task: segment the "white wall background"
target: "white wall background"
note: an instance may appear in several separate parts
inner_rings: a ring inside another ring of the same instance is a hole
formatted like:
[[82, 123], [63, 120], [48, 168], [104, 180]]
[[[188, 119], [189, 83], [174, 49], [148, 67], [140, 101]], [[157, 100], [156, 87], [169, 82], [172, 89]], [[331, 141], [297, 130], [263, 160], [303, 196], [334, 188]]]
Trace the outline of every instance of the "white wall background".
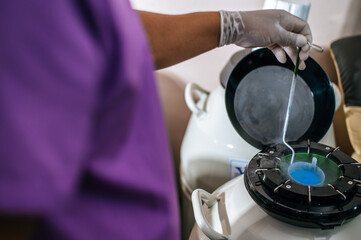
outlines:
[[[361, 0], [310, 0], [311, 6], [308, 21], [311, 27], [313, 35], [313, 42], [326, 47], [333, 41], [344, 36], [356, 34], [361, 34]], [[161, 73], [174, 75], [186, 82], [196, 82], [208, 90], [215, 88], [219, 83], [219, 76], [220, 72], [233, 53], [240, 49], [235, 46], [228, 46], [213, 50], [192, 59], [163, 70], [158, 71], [158, 74], [163, 75]], [[216, 11], [221, 9], [230, 10], [240, 10], [244, 11], [262, 9], [264, 0], [168, 0], [130, 0], [135, 9], [170, 14], [178, 14], [199, 11]]]

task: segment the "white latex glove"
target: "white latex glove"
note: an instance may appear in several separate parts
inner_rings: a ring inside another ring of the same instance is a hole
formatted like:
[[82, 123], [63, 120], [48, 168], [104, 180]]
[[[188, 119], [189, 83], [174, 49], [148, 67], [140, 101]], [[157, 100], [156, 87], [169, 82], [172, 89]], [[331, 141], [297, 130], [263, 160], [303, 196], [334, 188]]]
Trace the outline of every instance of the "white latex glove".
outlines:
[[312, 43], [312, 36], [310, 28], [307, 22], [283, 10], [266, 10], [243, 12], [236, 12], [224, 11], [220, 11], [221, 19], [221, 32], [219, 46], [227, 45], [232, 43], [242, 47], [250, 48], [255, 47], [266, 47], [270, 49], [281, 63], [286, 63], [286, 52], [295, 64], [296, 60], [297, 54], [297, 47], [302, 47], [300, 54], [300, 62], [299, 69], [302, 70], [306, 67], [304, 62], [308, 57], [308, 53], [310, 48], [307, 42]]

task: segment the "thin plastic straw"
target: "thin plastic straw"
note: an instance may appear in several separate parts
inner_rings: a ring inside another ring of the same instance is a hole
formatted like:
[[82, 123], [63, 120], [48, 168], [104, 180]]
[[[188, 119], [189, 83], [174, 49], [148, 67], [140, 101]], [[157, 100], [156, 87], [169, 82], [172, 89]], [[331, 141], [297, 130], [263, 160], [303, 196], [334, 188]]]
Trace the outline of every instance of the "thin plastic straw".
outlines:
[[294, 94], [296, 82], [297, 75], [298, 71], [299, 61], [299, 55], [301, 48], [298, 49], [298, 50], [296, 62], [290, 90], [289, 96], [287, 109], [285, 119], [283, 128], [283, 132], [282, 141], [285, 146], [291, 150], [292, 154], [291, 160], [290, 164], [293, 164], [295, 153], [294, 149], [286, 142], [286, 134], [288, 126], [290, 112], [292, 105]]

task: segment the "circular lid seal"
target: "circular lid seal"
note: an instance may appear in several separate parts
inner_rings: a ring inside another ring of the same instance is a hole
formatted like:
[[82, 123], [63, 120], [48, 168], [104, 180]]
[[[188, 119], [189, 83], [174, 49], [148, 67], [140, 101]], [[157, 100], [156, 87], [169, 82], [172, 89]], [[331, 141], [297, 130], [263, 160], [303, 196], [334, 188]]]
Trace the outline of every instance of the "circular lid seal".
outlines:
[[[289, 92], [293, 75], [294, 65], [291, 60], [287, 57], [287, 61], [284, 65], [278, 61], [270, 50], [263, 48], [252, 52], [243, 58], [234, 68], [229, 78], [226, 88], [226, 107], [228, 115], [232, 124], [240, 136], [256, 148], [261, 149], [282, 142], [282, 131], [288, 102]], [[335, 106], [335, 97], [331, 83], [326, 73], [316, 61], [309, 57], [306, 61], [307, 69], [298, 72], [295, 92], [292, 105], [286, 137], [286, 141], [291, 142], [309, 139], [316, 142], [320, 140], [326, 133], [332, 122]]]

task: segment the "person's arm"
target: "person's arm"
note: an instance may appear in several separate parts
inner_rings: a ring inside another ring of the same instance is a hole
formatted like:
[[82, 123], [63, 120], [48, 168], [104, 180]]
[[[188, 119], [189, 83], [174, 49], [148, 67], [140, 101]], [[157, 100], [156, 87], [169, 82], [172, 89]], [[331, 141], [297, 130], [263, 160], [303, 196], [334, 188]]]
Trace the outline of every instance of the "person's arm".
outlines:
[[230, 44], [236, 44], [242, 47], [268, 47], [275, 55], [280, 62], [286, 62], [286, 52], [291, 58], [295, 62], [297, 51], [296, 47], [303, 47], [300, 56], [300, 70], [305, 68], [304, 60], [307, 60], [309, 48], [306, 42], [312, 42], [312, 35], [308, 23], [283, 10], [260, 10], [262, 11], [238, 12], [229, 12], [225, 11], [217, 12], [202, 12], [180, 15], [168, 15], [139, 11], [140, 16], [147, 34], [151, 47], [156, 68], [158, 69], [170, 66], [198, 55], [214, 48]]
[[139, 11], [140, 15], [150, 43], [156, 68], [157, 69], [164, 68], [194, 57], [218, 46], [219, 42], [220, 30], [219, 26], [220, 16], [218, 12], [203, 12], [180, 15], [168, 15]]

